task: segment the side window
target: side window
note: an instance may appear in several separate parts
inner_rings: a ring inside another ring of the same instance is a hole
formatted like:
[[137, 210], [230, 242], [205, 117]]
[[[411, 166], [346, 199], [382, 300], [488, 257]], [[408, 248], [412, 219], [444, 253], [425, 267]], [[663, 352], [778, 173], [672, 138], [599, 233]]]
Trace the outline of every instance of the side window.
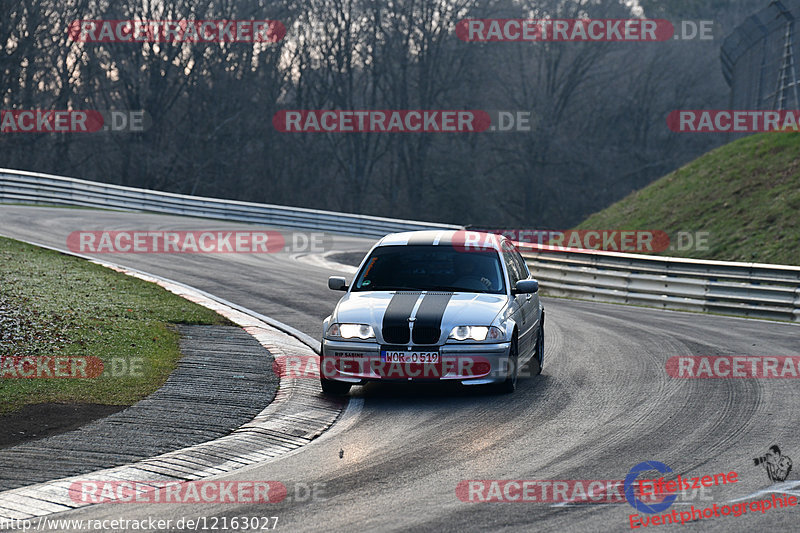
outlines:
[[513, 288], [517, 282], [522, 279], [518, 264], [514, 256], [514, 251], [507, 243], [503, 243], [502, 247], [503, 253], [503, 259], [506, 265], [509, 275], [511, 287]]
[[514, 249], [513, 255], [514, 259], [518, 266], [519, 271], [522, 279], [528, 279], [530, 276], [530, 272], [523, 258], [518, 250]]

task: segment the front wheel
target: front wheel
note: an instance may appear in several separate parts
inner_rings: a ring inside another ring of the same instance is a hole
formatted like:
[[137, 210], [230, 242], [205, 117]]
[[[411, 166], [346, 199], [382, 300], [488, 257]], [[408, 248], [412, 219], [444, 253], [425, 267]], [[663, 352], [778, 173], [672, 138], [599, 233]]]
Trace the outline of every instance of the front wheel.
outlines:
[[514, 337], [511, 342], [508, 359], [509, 363], [508, 375], [505, 381], [499, 385], [498, 389], [500, 393], [508, 394], [513, 393], [516, 389], [518, 377], [518, 342], [516, 337]]
[[321, 386], [323, 393], [327, 394], [340, 396], [345, 395], [350, 391], [352, 385], [349, 383], [330, 380], [321, 377], [320, 380]]
[[538, 375], [542, 372], [544, 357], [544, 328], [543, 323], [539, 330], [536, 345], [536, 355], [535, 360], [531, 363], [535, 368], [533, 375]]

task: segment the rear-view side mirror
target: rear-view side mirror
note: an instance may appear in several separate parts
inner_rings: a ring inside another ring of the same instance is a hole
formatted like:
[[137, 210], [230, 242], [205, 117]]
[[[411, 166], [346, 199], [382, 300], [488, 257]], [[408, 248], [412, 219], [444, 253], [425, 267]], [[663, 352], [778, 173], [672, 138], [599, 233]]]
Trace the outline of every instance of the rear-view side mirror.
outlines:
[[348, 290], [347, 282], [346, 278], [337, 276], [333, 276], [328, 278], [328, 285], [329, 289], [337, 291], [344, 291]]
[[516, 283], [515, 287], [512, 292], [514, 294], [533, 294], [539, 292], [539, 284], [537, 280], [521, 280]]

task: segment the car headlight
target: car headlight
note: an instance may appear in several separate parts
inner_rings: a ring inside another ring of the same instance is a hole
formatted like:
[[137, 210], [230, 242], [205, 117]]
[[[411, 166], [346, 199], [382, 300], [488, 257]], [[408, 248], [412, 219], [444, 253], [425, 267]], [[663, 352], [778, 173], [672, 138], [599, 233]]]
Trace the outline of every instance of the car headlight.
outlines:
[[336, 337], [346, 339], [351, 339], [356, 338], [364, 340], [375, 338], [375, 334], [373, 328], [369, 325], [365, 324], [335, 323], [328, 328], [326, 337]]
[[474, 326], [456, 326], [450, 333], [449, 338], [458, 341], [472, 340], [476, 341], [493, 340], [500, 340], [504, 338], [503, 332], [498, 327]]

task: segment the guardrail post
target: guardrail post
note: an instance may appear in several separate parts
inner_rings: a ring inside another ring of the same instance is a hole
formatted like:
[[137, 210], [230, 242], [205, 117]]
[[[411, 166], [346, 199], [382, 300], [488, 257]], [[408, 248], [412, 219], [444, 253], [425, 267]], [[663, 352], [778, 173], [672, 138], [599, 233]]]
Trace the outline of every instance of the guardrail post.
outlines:
[[795, 293], [795, 300], [794, 305], [793, 320], [796, 322], [800, 322], [800, 287], [798, 287]]

